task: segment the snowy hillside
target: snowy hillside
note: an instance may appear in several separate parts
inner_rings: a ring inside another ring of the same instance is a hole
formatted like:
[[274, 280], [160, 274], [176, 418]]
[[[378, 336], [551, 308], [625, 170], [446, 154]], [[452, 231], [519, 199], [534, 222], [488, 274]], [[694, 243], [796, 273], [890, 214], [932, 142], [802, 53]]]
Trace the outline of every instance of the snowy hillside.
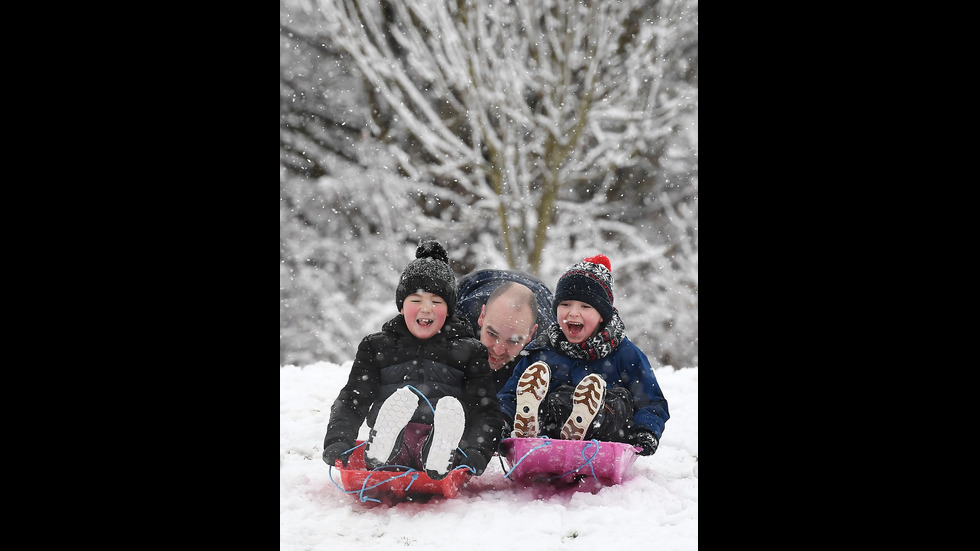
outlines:
[[688, 551], [698, 549], [698, 479], [696, 475], [698, 448], [698, 368], [657, 368], [656, 375], [669, 403], [670, 417], [656, 455], [637, 458], [620, 485], [602, 487], [596, 494], [539, 484], [526, 487], [505, 478], [499, 459], [494, 457], [483, 476], [470, 478], [454, 500], [436, 496], [425, 503], [405, 502], [393, 506], [362, 501], [340, 489], [340, 476], [320, 459], [330, 406], [345, 383], [350, 365], [323, 362], [305, 366], [280, 367], [280, 551], [316, 550], [333, 551], [411, 548], [429, 551], [468, 551], [512, 549], [518, 540], [518, 549], [540, 551], [558, 550], [645, 549]]

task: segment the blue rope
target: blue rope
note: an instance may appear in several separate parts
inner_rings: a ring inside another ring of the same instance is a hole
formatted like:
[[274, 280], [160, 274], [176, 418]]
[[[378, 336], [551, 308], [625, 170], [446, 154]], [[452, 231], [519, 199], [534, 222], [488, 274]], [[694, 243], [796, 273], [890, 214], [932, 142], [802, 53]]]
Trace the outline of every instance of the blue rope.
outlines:
[[[329, 466], [331, 480], [335, 486], [343, 492], [349, 494], [354, 493], [358, 493], [361, 502], [372, 501], [380, 503], [380, 500], [368, 497], [364, 495], [365, 491], [373, 489], [390, 482], [396, 479], [411, 475], [413, 476], [412, 480], [404, 490], [408, 491], [420, 475], [419, 471], [408, 467], [397, 465], [388, 465], [376, 468], [366, 477], [359, 490], [346, 490], [339, 485], [332, 477], [332, 470], [333, 466]], [[381, 481], [371, 486], [367, 485], [370, 478], [373, 473], [386, 467], [399, 467], [409, 470], [397, 476], [391, 477]]]
[[431, 411], [435, 414], [435, 409], [431, 403], [425, 395], [420, 391], [416, 388], [410, 385], [406, 385], [407, 389], [408, 388], [420, 396], [429, 406]]
[[[553, 480], [574, 473], [586, 465], [589, 466], [592, 476], [597, 483], [598, 479], [594, 471], [593, 460], [598, 455], [598, 441], [594, 439], [589, 442], [589, 444], [581, 449], [581, 454], [585, 462], [577, 467], [564, 473], [550, 478]], [[595, 451], [591, 457], [586, 457], [585, 452], [590, 446], [594, 447]]]
[[[364, 492], [378, 487], [384, 484], [405, 476], [413, 475], [412, 480], [404, 491], [408, 491], [419, 477], [422, 471], [407, 466], [391, 464], [380, 466], [372, 470], [372, 474], [377, 471], [389, 468], [393, 468], [406, 469], [406, 471], [398, 476], [390, 477], [372, 486], [367, 486], [368, 481], [370, 480], [371, 474], [368, 475], [363, 482], [360, 490], [346, 490], [339, 485], [333, 480], [332, 473], [333, 465], [329, 465], [329, 474], [334, 485], [344, 493], [359, 493], [360, 502], [364, 502], [369, 500], [380, 503], [380, 500], [371, 498], [365, 496]], [[434, 415], [435, 409], [427, 397], [418, 389], [410, 385], [405, 386], [417, 394], [424, 400]], [[475, 467], [463, 464], [458, 466], [450, 471], [451, 472], [464, 468], [468, 469], [472, 474], [476, 473]], [[366, 441], [346, 451], [343, 455], [347, 455], [359, 447], [366, 445]], [[468, 458], [467, 453], [457, 446], [457, 450], [461, 452], [464, 458]]]
[[524, 454], [511, 468], [505, 475], [505, 478], [510, 478], [511, 474], [522, 461], [535, 451], [544, 447], [552, 445], [549, 440], [545, 440], [543, 443], [533, 448]]
[[[411, 475], [413, 479], [404, 490], [408, 492], [423, 472], [413, 468], [401, 465], [389, 464], [373, 469], [370, 474], [366, 477], [359, 490], [346, 490], [336, 483], [332, 477], [332, 470], [333, 466], [328, 467], [332, 483], [343, 492], [349, 494], [358, 493], [361, 502], [370, 501], [380, 503], [380, 500], [365, 496], [365, 492], [373, 489], [400, 478]], [[384, 469], [393, 467], [407, 470], [398, 475], [390, 477], [379, 482], [371, 486], [367, 485], [372, 475]], [[449, 471], [451, 472], [465, 468], [475, 473], [475, 469], [466, 465], [461, 465]]]
[[[380, 503], [380, 500], [368, 497], [364, 495], [365, 491], [370, 490], [397, 479], [412, 475], [412, 480], [405, 490], [409, 490], [419, 476], [419, 471], [406, 466], [396, 465], [386, 465], [373, 470], [365, 479], [359, 492], [359, 497], [361, 502], [372, 501]], [[395, 467], [407, 469], [404, 473], [383, 480], [372, 486], [367, 486], [369, 480], [373, 473], [385, 467]]]
[[[426, 402], [433, 414], [433, 417], [435, 414], [435, 409], [427, 397], [421, 391], [414, 387], [410, 385], [406, 385], [407, 389], [408, 388], [420, 396]], [[468, 468], [471, 473], [475, 474], [476, 472], [475, 468], [467, 465], [459, 465], [455, 470], [459, 468], [464, 466]], [[468, 457], [466, 453], [462, 449], [457, 446], [457, 450], [461, 452], [464, 458]]]
[[[581, 454], [584, 460], [582, 464], [575, 468], [564, 473], [552, 477], [548, 480], [555, 480], [574, 473], [588, 464], [593, 478], [598, 482], [598, 478], [594, 471], [593, 460], [597, 456], [599, 448], [597, 440], [593, 439], [581, 450]], [[550, 439], [546, 439], [543, 443], [531, 449], [522, 456], [511, 468], [505, 475], [506, 478], [511, 478], [511, 474], [521, 462], [525, 459], [532, 453], [546, 446], [551, 445]], [[585, 456], [585, 451], [591, 447], [594, 447], [595, 451], [590, 457]]]

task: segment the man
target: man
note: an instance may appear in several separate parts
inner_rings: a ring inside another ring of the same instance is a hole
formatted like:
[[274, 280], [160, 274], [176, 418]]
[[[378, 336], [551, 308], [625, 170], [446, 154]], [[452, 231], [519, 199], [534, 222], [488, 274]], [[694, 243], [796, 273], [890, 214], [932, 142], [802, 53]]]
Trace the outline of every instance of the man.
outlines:
[[556, 322], [555, 312], [552, 307], [553, 293], [543, 282], [533, 276], [520, 271], [486, 269], [474, 271], [459, 280], [455, 315], [469, 324], [473, 332], [489, 350], [488, 359], [498, 391], [504, 386], [514, 370], [515, 359], [521, 351], [534, 337], [538, 329], [546, 330], [548, 326]]

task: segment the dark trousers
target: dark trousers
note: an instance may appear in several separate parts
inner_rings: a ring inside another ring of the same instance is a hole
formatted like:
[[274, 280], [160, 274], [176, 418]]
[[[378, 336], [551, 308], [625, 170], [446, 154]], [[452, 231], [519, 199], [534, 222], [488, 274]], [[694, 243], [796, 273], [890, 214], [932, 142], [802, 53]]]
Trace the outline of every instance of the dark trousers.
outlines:
[[432, 428], [431, 425], [421, 423], [409, 422], [404, 430], [400, 446], [396, 444], [397, 451], [388, 463], [419, 470], [424, 470], [422, 452]]
[[[634, 412], [634, 406], [631, 394], [627, 389], [620, 387], [607, 387], [603, 404], [586, 433], [585, 439], [614, 442], [626, 442], [631, 429]], [[546, 436], [550, 438], [558, 438], [562, 428], [572, 411], [574, 386], [564, 385], [547, 394], [539, 412], [541, 420], [541, 430], [539, 436]]]

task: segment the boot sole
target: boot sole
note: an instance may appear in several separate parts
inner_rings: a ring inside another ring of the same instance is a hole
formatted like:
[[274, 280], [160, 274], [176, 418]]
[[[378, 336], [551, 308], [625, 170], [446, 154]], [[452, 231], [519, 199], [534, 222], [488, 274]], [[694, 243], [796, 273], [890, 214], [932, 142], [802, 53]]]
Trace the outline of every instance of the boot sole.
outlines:
[[567, 440], [583, 440], [589, 426], [597, 414], [603, 402], [606, 383], [598, 374], [592, 374], [585, 377], [577, 386], [573, 395], [573, 406], [571, 414], [562, 428], [560, 438]]
[[432, 433], [426, 445], [428, 449], [425, 455], [424, 466], [427, 475], [434, 480], [443, 478], [451, 471], [454, 456], [465, 428], [465, 415], [463, 407], [459, 400], [453, 397], [444, 397], [436, 403]]
[[516, 400], [517, 410], [515, 415], [513, 437], [520, 438], [530, 438], [537, 437], [540, 427], [538, 416], [539, 407], [547, 393], [550, 381], [550, 367], [544, 362], [539, 361], [529, 366], [521, 376], [518, 383], [516, 393]]
[[418, 406], [418, 399], [411, 389], [403, 387], [393, 393], [382, 405], [377, 416], [374, 428], [370, 432], [370, 438], [365, 447], [364, 456], [366, 465], [371, 469], [388, 464], [393, 454], [397, 451], [396, 446], [400, 448], [401, 438], [405, 427], [411, 421]]

